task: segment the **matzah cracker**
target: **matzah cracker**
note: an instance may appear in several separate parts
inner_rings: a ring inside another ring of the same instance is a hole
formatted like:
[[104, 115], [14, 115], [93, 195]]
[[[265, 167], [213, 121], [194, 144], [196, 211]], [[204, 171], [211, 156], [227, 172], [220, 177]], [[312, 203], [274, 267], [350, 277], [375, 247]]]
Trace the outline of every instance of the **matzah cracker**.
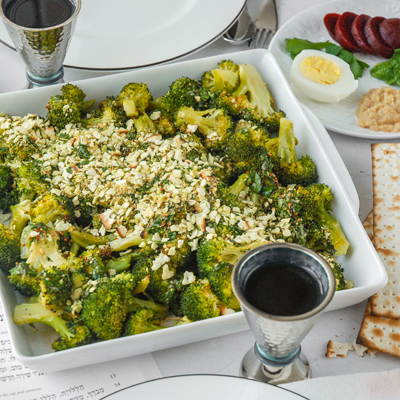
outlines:
[[388, 284], [383, 289], [372, 296], [371, 301], [372, 315], [390, 318], [400, 318], [400, 214], [400, 144], [396, 143], [379, 143], [372, 145], [373, 187], [374, 206], [373, 211], [373, 243], [385, 267], [389, 277]]
[[373, 210], [371, 210], [371, 211], [367, 216], [363, 222], [362, 224], [370, 240], [373, 242], [373, 235], [374, 237], [373, 230]]
[[365, 314], [360, 329], [358, 339], [366, 346], [371, 349], [391, 354], [400, 358], [400, 321], [396, 319], [387, 318], [370, 315]]
[[349, 350], [354, 350], [354, 347], [352, 343], [341, 343], [336, 341], [330, 340], [327, 345], [327, 350], [325, 356], [328, 358], [333, 358], [337, 357], [346, 358], [347, 354]]

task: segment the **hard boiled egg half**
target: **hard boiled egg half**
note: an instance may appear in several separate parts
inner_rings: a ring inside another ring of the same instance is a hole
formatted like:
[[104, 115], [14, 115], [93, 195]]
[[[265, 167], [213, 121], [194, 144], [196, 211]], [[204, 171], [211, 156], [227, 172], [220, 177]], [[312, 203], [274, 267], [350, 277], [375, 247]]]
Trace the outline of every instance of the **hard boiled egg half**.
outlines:
[[290, 76], [291, 80], [298, 90], [308, 97], [321, 102], [338, 102], [344, 99], [354, 92], [358, 88], [358, 83], [351, 71], [349, 64], [335, 56], [322, 51], [312, 50], [302, 50], [295, 58], [292, 65]]

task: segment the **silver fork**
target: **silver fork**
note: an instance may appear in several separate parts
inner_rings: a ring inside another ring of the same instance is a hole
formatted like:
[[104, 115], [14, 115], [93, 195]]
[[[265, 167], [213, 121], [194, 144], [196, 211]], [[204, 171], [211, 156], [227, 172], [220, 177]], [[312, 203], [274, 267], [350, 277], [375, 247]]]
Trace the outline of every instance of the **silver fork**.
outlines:
[[275, 0], [268, 0], [260, 12], [255, 22], [256, 30], [254, 35], [250, 43], [249, 42], [249, 47], [256, 48], [266, 48], [273, 36], [276, 32], [278, 23]]

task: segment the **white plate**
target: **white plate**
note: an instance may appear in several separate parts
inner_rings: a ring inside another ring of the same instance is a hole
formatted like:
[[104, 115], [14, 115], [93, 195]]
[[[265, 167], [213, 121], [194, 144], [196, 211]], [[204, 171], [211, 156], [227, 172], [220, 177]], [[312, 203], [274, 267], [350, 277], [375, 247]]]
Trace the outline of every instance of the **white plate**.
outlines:
[[[322, 42], [328, 40], [337, 44], [329, 35], [323, 21], [324, 16], [329, 13], [341, 13], [349, 11], [359, 14], [366, 14], [370, 16], [381, 16], [389, 18], [400, 17], [400, 2], [384, 0], [377, 1], [373, 0], [344, 0], [320, 4], [305, 10], [288, 21], [278, 30], [270, 44], [269, 49], [275, 56], [286, 77], [288, 78], [293, 60], [285, 49], [287, 38], [296, 38], [305, 39], [315, 42]], [[372, 88], [378, 88], [384, 85], [389, 86], [384, 82], [374, 78], [370, 75], [370, 68], [364, 70], [363, 76], [359, 80], [359, 86], [355, 93], [338, 103], [321, 103], [308, 98], [290, 83], [292, 89], [297, 98], [311, 109], [327, 129], [343, 134], [356, 137], [371, 139], [393, 139], [400, 138], [400, 133], [377, 132], [357, 126], [357, 119], [355, 115], [359, 101]], [[356, 57], [364, 61], [371, 67], [379, 62], [386, 61], [382, 58], [361, 53], [355, 53]], [[399, 89], [395, 85], [391, 87]]]
[[231, 376], [217, 375], [186, 375], [159, 379], [132, 386], [107, 396], [102, 399], [113, 400], [152, 399], [174, 400], [181, 397], [187, 400], [220, 400], [224, 399], [235, 400], [297, 400], [306, 398], [288, 390], [279, 387], [253, 380]]
[[[107, 0], [82, 0], [82, 5], [74, 34], [65, 61], [65, 66], [83, 69], [102, 70], [130, 69], [168, 62], [201, 49], [220, 37], [234, 22], [238, 17], [246, 4], [246, 0], [120, 0], [113, 1]], [[14, 47], [3, 24], [0, 24], [0, 41]]]
[[[274, 57], [269, 51], [260, 49], [228, 54], [224, 54], [223, 59], [231, 59], [237, 63], [248, 63], [254, 65], [260, 72], [264, 80], [269, 83], [269, 88], [278, 109], [283, 109], [293, 122], [296, 135], [299, 141], [298, 150], [299, 154], [309, 154], [316, 162], [320, 181], [328, 184], [332, 189], [335, 196], [333, 211], [340, 222], [351, 244], [351, 249], [345, 257], [340, 257], [347, 277], [355, 282], [356, 288], [336, 293], [327, 310], [333, 310], [353, 305], [364, 300], [382, 288], [387, 283], [387, 275], [382, 263], [358, 218], [358, 198], [350, 176], [327, 132], [318, 120], [297, 101]], [[45, 371], [52, 371], [77, 367], [154, 351], [208, 339], [249, 329], [242, 312], [167, 329], [90, 345], [55, 353], [51, 349], [52, 337], [35, 332], [30, 326], [16, 326], [12, 320], [14, 306], [21, 300], [10, 287], [4, 275], [0, 274], [0, 298], [3, 304], [5, 317], [10, 333], [13, 352], [22, 363], [36, 370]], [[182, 76], [188, 76], [198, 80], [205, 71], [216, 67], [222, 56], [215, 56], [203, 59], [199, 59], [127, 72], [109, 76], [80, 81], [76, 83], [87, 94], [87, 98], [101, 100], [107, 95], [116, 95], [127, 82], [147, 82], [154, 97], [165, 94], [172, 82]], [[45, 116], [45, 107], [50, 96], [58, 93], [62, 85], [55, 86], [23, 91], [0, 94], [0, 111], [13, 115], [24, 115], [30, 112]]]

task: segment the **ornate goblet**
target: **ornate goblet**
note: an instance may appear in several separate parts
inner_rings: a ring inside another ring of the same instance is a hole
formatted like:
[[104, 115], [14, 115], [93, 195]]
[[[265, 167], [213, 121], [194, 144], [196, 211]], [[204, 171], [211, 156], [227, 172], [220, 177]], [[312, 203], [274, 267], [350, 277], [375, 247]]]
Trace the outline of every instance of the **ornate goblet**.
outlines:
[[274, 243], [259, 246], [244, 255], [235, 266], [232, 275], [232, 283], [234, 292], [239, 301], [256, 341], [254, 348], [248, 351], [241, 364], [241, 375], [250, 378], [273, 384], [278, 384], [311, 378], [310, 366], [301, 351], [300, 343], [311, 329], [319, 316], [332, 300], [336, 286], [335, 276], [329, 264], [318, 254], [302, 246], [289, 243]]
[[62, 81], [64, 74], [63, 64], [81, 6], [81, 0], [0, 0], [0, 15], [11, 39], [26, 65], [26, 76], [31, 86], [44, 86], [58, 83]]

